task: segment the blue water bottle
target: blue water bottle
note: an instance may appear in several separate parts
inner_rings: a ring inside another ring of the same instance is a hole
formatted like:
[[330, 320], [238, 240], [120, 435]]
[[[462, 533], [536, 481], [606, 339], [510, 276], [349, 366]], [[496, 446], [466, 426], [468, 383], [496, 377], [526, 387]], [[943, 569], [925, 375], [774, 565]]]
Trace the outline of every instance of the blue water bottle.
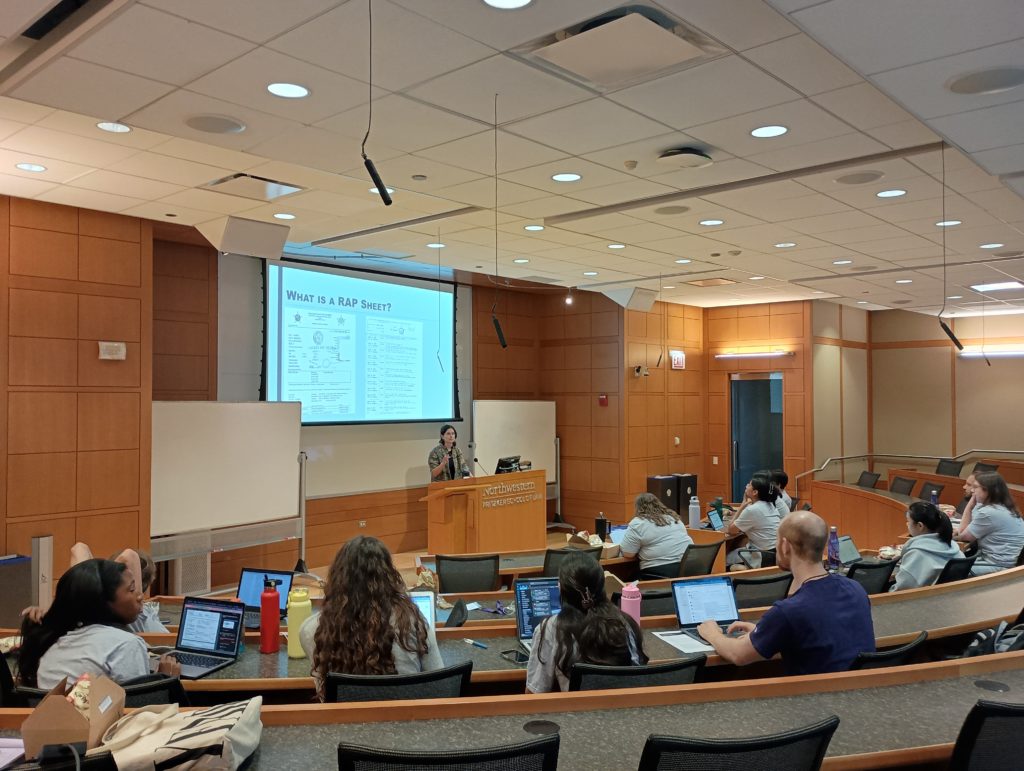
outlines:
[[938, 492], [934, 488], [931, 490], [930, 499], [932, 505], [938, 505]]
[[827, 546], [827, 567], [830, 572], [835, 572], [839, 570], [841, 563], [839, 555], [839, 540], [836, 526], [831, 526]]

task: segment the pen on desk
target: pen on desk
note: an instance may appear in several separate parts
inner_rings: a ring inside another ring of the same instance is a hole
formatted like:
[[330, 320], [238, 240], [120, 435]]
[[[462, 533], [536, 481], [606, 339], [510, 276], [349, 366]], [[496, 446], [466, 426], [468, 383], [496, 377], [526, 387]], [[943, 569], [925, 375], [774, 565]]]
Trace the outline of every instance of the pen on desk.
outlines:
[[468, 638], [463, 638], [464, 642], [478, 648], [484, 649], [488, 649], [488, 646], [478, 641]]

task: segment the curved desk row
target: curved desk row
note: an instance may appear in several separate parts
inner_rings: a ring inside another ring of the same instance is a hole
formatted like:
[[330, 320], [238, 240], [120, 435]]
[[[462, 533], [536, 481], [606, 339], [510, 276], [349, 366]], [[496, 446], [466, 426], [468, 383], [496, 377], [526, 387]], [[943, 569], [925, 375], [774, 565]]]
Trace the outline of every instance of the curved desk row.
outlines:
[[816, 480], [811, 482], [810, 495], [814, 512], [820, 516], [831, 526], [835, 526], [841, 535], [850, 535], [858, 547], [865, 549], [877, 549], [898, 542], [900, 536], [907, 533], [905, 514], [908, 506], [917, 499], [883, 490], [861, 487], [856, 485]]
[[[908, 469], [889, 469], [888, 474], [888, 484], [891, 489], [894, 477], [901, 477], [914, 480], [916, 492], [920, 493], [920, 487], [919, 482], [931, 482], [944, 486], [939, 496], [939, 503], [957, 506], [964, 499], [964, 478]], [[1019, 509], [1024, 509], [1024, 486], [1007, 481], [1010, 494]]]

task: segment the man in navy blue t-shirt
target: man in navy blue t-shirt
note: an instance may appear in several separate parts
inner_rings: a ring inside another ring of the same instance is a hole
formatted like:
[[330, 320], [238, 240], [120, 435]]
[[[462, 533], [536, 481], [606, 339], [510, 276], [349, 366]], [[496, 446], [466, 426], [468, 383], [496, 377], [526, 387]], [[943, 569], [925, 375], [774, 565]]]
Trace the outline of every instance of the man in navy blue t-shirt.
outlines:
[[739, 620], [729, 627], [728, 633], [741, 632], [740, 637], [726, 637], [713, 621], [704, 621], [698, 630], [719, 655], [734, 664], [742, 666], [780, 654], [787, 674], [804, 675], [847, 670], [858, 654], [876, 650], [870, 604], [866, 591], [860, 584], [843, 576], [829, 574], [822, 565], [822, 555], [828, 538], [828, 527], [820, 517], [808, 510], [789, 514], [780, 524], [777, 543], [778, 566], [793, 573], [792, 589], [788, 597], [775, 603], [756, 624]]

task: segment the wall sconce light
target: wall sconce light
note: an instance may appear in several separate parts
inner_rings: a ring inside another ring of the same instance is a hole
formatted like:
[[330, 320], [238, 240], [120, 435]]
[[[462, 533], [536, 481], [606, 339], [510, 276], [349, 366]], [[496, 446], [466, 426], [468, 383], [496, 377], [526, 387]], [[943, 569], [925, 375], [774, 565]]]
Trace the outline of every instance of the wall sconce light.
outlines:
[[771, 351], [763, 352], [735, 352], [714, 354], [714, 358], [719, 359], [756, 358], [771, 358], [792, 356], [796, 355], [794, 351]]

